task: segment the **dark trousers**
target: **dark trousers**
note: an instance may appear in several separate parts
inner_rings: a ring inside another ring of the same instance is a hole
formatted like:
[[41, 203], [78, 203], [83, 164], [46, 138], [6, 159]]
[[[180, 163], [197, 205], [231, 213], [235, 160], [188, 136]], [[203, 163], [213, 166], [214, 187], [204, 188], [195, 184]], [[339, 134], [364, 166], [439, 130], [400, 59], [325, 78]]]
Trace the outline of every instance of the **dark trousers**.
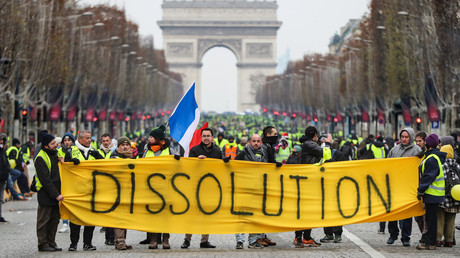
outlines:
[[[410, 237], [412, 229], [412, 218], [413, 217], [397, 221], [390, 221], [388, 224], [388, 229], [390, 234], [390, 238], [397, 239], [399, 234], [399, 229], [401, 229], [401, 241], [410, 241]], [[398, 225], [399, 223], [399, 227], [398, 229]]]
[[437, 234], [437, 217], [439, 205], [439, 203], [425, 203], [425, 207], [426, 213], [425, 213], [427, 232], [422, 235], [422, 240], [428, 245], [434, 245], [436, 244]]
[[59, 206], [44, 206], [38, 205], [37, 214], [37, 222], [36, 226], [38, 242], [38, 248], [51, 247], [56, 247], [55, 237], [59, 223], [60, 215], [59, 210]]
[[[75, 247], [78, 243], [80, 236], [80, 230], [81, 226], [79, 225], [74, 224], [70, 221], [70, 233], [71, 245]], [[85, 245], [91, 245], [92, 243], [93, 234], [95, 227], [93, 226], [84, 226], [83, 239], [84, 246]]]
[[334, 233], [337, 236], [341, 236], [343, 232], [342, 226], [337, 226], [333, 227], [325, 227], [324, 230], [325, 235], [332, 236]]
[[106, 226], [105, 236], [105, 240], [108, 241], [113, 241], [115, 240], [114, 229], [115, 228], [107, 228]]
[[304, 239], [309, 240], [311, 239], [311, 232], [312, 230], [310, 229], [305, 230], [295, 231], [295, 237], [298, 239], [302, 239], [302, 234]]

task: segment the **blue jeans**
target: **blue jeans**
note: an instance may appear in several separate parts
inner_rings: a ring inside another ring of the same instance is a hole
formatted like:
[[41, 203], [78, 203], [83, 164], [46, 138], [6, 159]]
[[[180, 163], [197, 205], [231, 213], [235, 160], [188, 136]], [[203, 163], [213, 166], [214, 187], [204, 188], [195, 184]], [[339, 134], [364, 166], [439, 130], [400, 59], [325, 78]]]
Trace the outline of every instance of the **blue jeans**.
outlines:
[[258, 239], [262, 239], [264, 234], [249, 234], [248, 240], [249, 242], [249, 244], [251, 244], [255, 243]]
[[245, 234], [243, 233], [237, 233], [236, 235], [235, 233], [236, 242], [240, 242], [244, 243], [245, 241]]
[[14, 169], [10, 169], [10, 175], [12, 176], [8, 177], [7, 184], [7, 186], [14, 199], [18, 199], [18, 194], [15, 190], [13, 184], [14, 186], [15, 181], [20, 177], [22, 172], [18, 170]]

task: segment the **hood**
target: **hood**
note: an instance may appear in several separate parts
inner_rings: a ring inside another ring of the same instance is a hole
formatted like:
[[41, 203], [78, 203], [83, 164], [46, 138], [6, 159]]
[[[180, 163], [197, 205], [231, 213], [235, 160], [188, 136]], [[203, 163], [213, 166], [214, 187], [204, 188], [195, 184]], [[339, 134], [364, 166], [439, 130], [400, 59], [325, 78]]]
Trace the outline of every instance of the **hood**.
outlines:
[[425, 153], [425, 157], [426, 157], [431, 154], [435, 154], [439, 157], [442, 164], [444, 163], [446, 159], [447, 153], [443, 152], [442, 153], [439, 149], [435, 148], [430, 150], [426, 152]]
[[440, 151], [446, 153], [446, 158], [451, 159], [455, 158], [454, 157], [453, 153], [453, 149], [451, 145], [445, 145], [441, 147]]
[[452, 147], [455, 146], [455, 140], [453, 136], [444, 136], [440, 137], [441, 144], [442, 146], [447, 145], [451, 145]]
[[405, 128], [401, 130], [399, 134], [399, 138], [401, 137], [401, 133], [405, 131], [408, 132], [408, 133], [410, 137], [410, 142], [414, 142], [415, 138], [415, 133], [413, 129], [411, 128]]
[[374, 141], [372, 144], [377, 147], [380, 148], [385, 146], [386, 145], [382, 142], [378, 141]]

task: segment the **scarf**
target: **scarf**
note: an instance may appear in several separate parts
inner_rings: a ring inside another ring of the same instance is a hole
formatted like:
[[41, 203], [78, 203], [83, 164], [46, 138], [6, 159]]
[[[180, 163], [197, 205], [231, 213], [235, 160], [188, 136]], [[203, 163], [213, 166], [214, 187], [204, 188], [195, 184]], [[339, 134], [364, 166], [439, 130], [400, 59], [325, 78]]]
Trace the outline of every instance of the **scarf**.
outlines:
[[103, 150], [104, 153], [108, 153], [111, 152], [112, 148], [115, 146], [113, 142], [111, 142], [109, 146], [106, 148], [101, 144], [100, 149]]
[[246, 152], [249, 156], [248, 159], [252, 161], [259, 162], [268, 162], [268, 160], [263, 150], [262, 149], [262, 145], [259, 149], [255, 150], [251, 145], [247, 145], [246, 150], [248, 151]]
[[164, 140], [160, 141], [156, 141], [154, 144], [150, 145], [149, 143], [149, 149], [153, 151], [154, 153], [160, 150], [161, 149], [163, 149], [165, 142]]
[[119, 148], [117, 148], [116, 152], [117, 150], [117, 152], [120, 156], [124, 156], [126, 158], [131, 158], [132, 156], [132, 152], [133, 152], [131, 148], [129, 150], [125, 151], [123, 151]]
[[75, 143], [75, 144], [78, 149], [83, 151], [84, 152], [84, 156], [85, 158], [88, 157], [88, 153], [91, 147], [86, 147], [80, 144], [78, 140]]

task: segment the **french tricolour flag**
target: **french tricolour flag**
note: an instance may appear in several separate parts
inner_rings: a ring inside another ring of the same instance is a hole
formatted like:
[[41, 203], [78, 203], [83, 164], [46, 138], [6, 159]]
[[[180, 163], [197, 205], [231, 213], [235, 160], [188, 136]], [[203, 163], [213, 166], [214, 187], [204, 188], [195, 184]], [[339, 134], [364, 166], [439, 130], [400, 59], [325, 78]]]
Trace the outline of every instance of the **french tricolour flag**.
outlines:
[[197, 104], [195, 97], [195, 82], [193, 84], [182, 98], [176, 107], [169, 119], [170, 135], [174, 139], [184, 148], [185, 152], [184, 156], [188, 158], [189, 152], [189, 147], [195, 131], [200, 119], [200, 111]]

